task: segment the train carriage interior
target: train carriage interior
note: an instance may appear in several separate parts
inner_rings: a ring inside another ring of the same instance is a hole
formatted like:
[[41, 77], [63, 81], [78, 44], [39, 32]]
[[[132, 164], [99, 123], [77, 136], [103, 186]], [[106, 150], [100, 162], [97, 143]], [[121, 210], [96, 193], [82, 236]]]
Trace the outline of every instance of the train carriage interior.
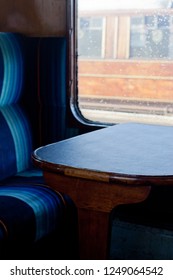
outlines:
[[[164, 0], [148, 1], [149, 7], [142, 10], [141, 5], [146, 1], [122, 1], [122, 7], [118, 6], [119, 1], [113, 0], [106, 1], [115, 4], [114, 9], [109, 8], [105, 9], [105, 1], [92, 0], [61, 0], [7, 1], [1, 0], [0, 5], [0, 259], [79, 259], [78, 217], [75, 203], [68, 195], [54, 190], [45, 182], [42, 170], [34, 165], [31, 155], [36, 148], [123, 123], [131, 122], [173, 126], [173, 6], [172, 1]], [[153, 187], [146, 200], [135, 204], [121, 205], [114, 208], [110, 217], [109, 249], [108, 258], [124, 260], [135, 259], [173, 259], [173, 188], [168, 186]], [[129, 2], [135, 2], [133, 7], [127, 7]]]

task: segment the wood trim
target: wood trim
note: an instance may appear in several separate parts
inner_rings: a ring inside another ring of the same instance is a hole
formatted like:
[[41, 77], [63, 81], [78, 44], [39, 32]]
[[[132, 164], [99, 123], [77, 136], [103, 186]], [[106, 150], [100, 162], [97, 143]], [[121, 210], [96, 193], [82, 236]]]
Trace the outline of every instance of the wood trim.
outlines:
[[114, 57], [113, 56], [114, 46], [115, 36], [114, 38], [115, 30], [115, 18], [111, 16], [112, 17], [106, 17], [106, 30], [105, 35], [106, 33], [105, 49], [105, 57], [106, 59]]
[[162, 77], [163, 79], [166, 78], [172, 79], [173, 67], [173, 62], [171, 61], [159, 60], [161, 61], [155, 60], [157, 61], [141, 60], [113, 60], [115, 59], [107, 60], [89, 60], [79, 59], [78, 64], [78, 72], [80, 76], [83, 75], [95, 75], [99, 73], [101, 75], [116, 75], [117, 77], [124, 76], [129, 77], [127, 76], [150, 77]]
[[124, 184], [103, 182], [92, 180], [92, 177], [90, 180], [82, 178], [73, 177], [61, 175], [55, 172], [44, 171], [44, 177], [48, 185], [54, 189], [62, 193], [68, 194], [72, 199], [76, 205], [80, 208], [108, 213], [116, 206], [122, 204], [134, 203], [143, 201], [147, 198], [150, 192], [151, 186], [144, 183], [142, 181], [140, 185], [131, 184], [130, 186], [128, 183], [128, 179], [124, 178]]
[[89, 95], [90, 97], [95, 96], [99, 97], [100, 96], [111, 97], [134, 98], [143, 100], [147, 99], [151, 99], [151, 100], [155, 99], [156, 101], [160, 100], [167, 102], [172, 102], [173, 98], [172, 95], [172, 91], [173, 83], [172, 79], [165, 80], [163, 79], [153, 79], [150, 77], [144, 79], [139, 77], [135, 78], [127, 78], [129, 77], [124, 78], [119, 77], [115, 78], [111, 77], [93, 77], [80, 77], [79, 82], [79, 90], [80, 96], [85, 96]]
[[5, 32], [15, 32], [20, 33], [31, 36], [66, 36], [66, 1], [62, 0], [32, 0], [28, 1], [20, 0], [0, 0], [0, 31]]
[[106, 9], [108, 10], [104, 10], [92, 11], [93, 10], [87, 11], [81, 11], [79, 12], [79, 16], [89, 16], [87, 15], [94, 16], [128, 16], [132, 16], [149, 15], [173, 15], [173, 10], [171, 9], [142, 9], [130, 9], [114, 10], [110, 10]]
[[120, 59], [125, 59], [129, 58], [129, 54], [130, 38], [130, 16], [121, 16], [119, 17], [118, 26], [118, 43], [117, 58]]

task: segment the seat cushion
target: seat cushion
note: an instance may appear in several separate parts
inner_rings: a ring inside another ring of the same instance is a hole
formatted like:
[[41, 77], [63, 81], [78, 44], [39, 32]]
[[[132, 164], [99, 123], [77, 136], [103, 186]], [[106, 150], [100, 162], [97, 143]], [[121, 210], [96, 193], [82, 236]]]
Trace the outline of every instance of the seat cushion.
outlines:
[[70, 198], [51, 189], [42, 183], [43, 177], [41, 176], [37, 176], [37, 181], [41, 183], [30, 183], [36, 181], [36, 176], [28, 178], [15, 176], [9, 180], [5, 180], [0, 183], [0, 259], [74, 259], [78, 258], [77, 210], [74, 204]]
[[45, 184], [45, 181], [43, 175], [43, 171], [39, 169], [34, 168], [30, 168], [18, 173], [17, 173], [13, 176], [7, 178], [1, 181], [0, 182], [0, 186], [3, 185], [7, 185], [12, 184], [10, 185], [17, 184], [26, 184], [24, 183], [31, 184]]
[[[1, 226], [5, 235], [4, 238], [8, 238], [10, 240], [21, 240], [29, 242], [35, 242], [54, 231], [61, 226], [66, 205], [62, 195], [43, 185], [36, 184], [31, 185], [26, 183], [22, 184], [17, 183], [17, 184], [10, 185], [0, 186], [0, 216]], [[1, 234], [2, 236], [2, 229]]]

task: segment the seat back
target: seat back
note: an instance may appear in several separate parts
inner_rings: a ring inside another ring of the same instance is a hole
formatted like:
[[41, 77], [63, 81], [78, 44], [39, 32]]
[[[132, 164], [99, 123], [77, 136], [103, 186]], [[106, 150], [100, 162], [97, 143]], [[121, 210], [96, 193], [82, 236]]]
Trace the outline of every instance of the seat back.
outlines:
[[23, 171], [28, 168], [31, 164], [32, 140], [31, 129], [26, 116], [19, 103], [23, 88], [24, 74], [24, 57], [22, 49], [22, 37], [17, 34], [7, 33], [2, 33], [1, 31], [0, 36], [0, 180], [4, 179], [17, 173]]

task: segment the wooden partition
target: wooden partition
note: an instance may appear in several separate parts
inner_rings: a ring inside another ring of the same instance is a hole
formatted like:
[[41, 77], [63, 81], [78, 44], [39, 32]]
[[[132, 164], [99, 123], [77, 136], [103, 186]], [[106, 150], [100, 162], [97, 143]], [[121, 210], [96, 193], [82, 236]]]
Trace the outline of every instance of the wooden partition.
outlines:
[[28, 1], [20, 0], [0, 0], [0, 32], [15, 32], [20, 33], [31, 36], [64, 36], [66, 33], [66, 0], [32, 0]]

